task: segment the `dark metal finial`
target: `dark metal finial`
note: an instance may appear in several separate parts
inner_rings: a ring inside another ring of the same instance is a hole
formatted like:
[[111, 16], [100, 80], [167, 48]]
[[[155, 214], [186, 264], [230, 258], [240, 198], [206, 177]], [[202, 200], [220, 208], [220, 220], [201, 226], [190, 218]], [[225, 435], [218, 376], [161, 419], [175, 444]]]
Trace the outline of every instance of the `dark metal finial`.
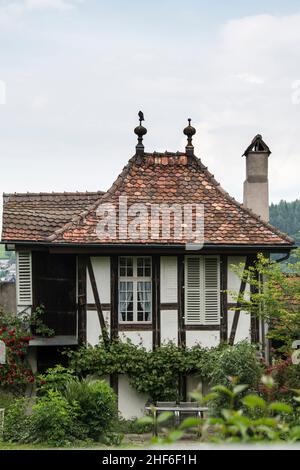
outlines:
[[138, 111], [140, 112], [138, 114], [140, 123], [138, 127], [136, 127], [134, 131], [135, 133], [138, 137], [138, 143], [136, 147], [136, 154], [139, 155], [143, 155], [144, 153], [143, 136], [147, 134], [147, 130], [146, 128], [142, 126], [142, 122], [146, 119], [144, 119], [144, 115], [142, 111]]
[[194, 149], [192, 141], [193, 136], [196, 134], [196, 130], [191, 124], [191, 120], [189, 117], [188, 122], [189, 125], [184, 129], [183, 133], [187, 136], [187, 140], [186, 153], [190, 155], [193, 155], [194, 151]]

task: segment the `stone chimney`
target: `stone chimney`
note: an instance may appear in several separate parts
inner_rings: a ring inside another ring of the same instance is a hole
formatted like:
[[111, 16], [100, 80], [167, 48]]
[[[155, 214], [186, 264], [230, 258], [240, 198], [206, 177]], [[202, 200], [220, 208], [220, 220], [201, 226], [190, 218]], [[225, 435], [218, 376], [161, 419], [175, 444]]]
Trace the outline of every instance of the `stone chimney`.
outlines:
[[246, 180], [244, 183], [244, 205], [258, 215], [265, 221], [269, 221], [269, 195], [268, 172], [268, 159], [271, 153], [269, 148], [263, 140], [261, 135], [257, 135], [246, 150], [243, 156], [246, 156]]

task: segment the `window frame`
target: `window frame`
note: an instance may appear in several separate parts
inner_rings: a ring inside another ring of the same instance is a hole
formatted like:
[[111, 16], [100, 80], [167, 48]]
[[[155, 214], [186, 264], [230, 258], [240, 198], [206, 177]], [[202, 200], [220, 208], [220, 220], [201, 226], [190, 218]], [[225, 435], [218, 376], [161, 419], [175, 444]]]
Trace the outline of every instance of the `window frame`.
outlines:
[[[153, 303], [152, 296], [153, 292], [152, 273], [153, 268], [152, 265], [152, 256], [128, 256], [119, 256], [118, 259], [118, 320], [119, 324], [124, 325], [132, 325], [136, 324], [141, 325], [151, 325], [153, 321]], [[133, 285], [133, 320], [123, 320], [121, 314], [121, 306], [120, 291], [121, 281], [126, 283], [131, 282]], [[138, 320], [138, 282], [150, 282], [150, 320]], [[138, 259], [142, 259], [147, 259], [151, 262], [149, 264], [150, 270], [150, 276], [138, 276]], [[133, 276], [121, 275], [121, 259], [132, 259]]]

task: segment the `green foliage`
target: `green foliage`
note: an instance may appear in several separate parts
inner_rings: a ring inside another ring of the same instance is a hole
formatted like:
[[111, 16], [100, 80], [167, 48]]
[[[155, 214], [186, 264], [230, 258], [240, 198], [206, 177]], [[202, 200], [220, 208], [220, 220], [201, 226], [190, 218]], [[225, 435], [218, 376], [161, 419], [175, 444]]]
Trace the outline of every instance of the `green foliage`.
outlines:
[[112, 424], [117, 419], [117, 398], [110, 386], [104, 381], [91, 381], [74, 379], [76, 380], [70, 380], [66, 385], [63, 393], [69, 404], [70, 403], [77, 403], [79, 407], [78, 410], [78, 418], [88, 430], [88, 437], [97, 440], [111, 430]]
[[8, 391], [4, 389], [0, 389], [0, 409], [7, 409], [13, 402], [15, 398], [13, 394]]
[[49, 328], [45, 325], [43, 321], [43, 317], [45, 314], [45, 308], [43, 305], [39, 305], [33, 312], [29, 313], [25, 311], [18, 315], [6, 313], [1, 314], [0, 319], [0, 327], [5, 327], [9, 329], [15, 329], [20, 332], [24, 335], [31, 336], [33, 334], [45, 337], [53, 337], [55, 334], [54, 330]]
[[[208, 417], [203, 419], [193, 418], [189, 418], [183, 421], [178, 429], [168, 434], [167, 438], [162, 439], [158, 438], [153, 439], [155, 443], [165, 443], [176, 442], [184, 436], [187, 429], [195, 429], [199, 435], [199, 439], [203, 442], [226, 443], [237, 443], [278, 442], [287, 442], [292, 443], [300, 441], [300, 417], [298, 404], [300, 401], [300, 390], [295, 397], [293, 406], [280, 402], [272, 402], [270, 403], [257, 394], [253, 393], [243, 394], [248, 387], [245, 385], [241, 386], [237, 385], [237, 379], [233, 379], [229, 387], [219, 386], [214, 387], [215, 396], [209, 397], [204, 397], [198, 394], [198, 401], [202, 405], [215, 400], [226, 399], [220, 417]], [[262, 383], [271, 389], [276, 385], [267, 377]], [[290, 414], [296, 415], [295, 423], [291, 425], [289, 419]]]
[[231, 347], [224, 345], [209, 350], [198, 346], [189, 349], [178, 347], [171, 343], [157, 348], [153, 351], [148, 351], [141, 346], [137, 346], [129, 342], [114, 341], [107, 348], [101, 343], [93, 347], [83, 348], [68, 353], [70, 360], [70, 365], [77, 375], [83, 377], [90, 375], [96, 375], [100, 377], [113, 374], [124, 374], [128, 375], [132, 386], [139, 392], [147, 394], [154, 402], [158, 400], [171, 400], [178, 399], [178, 388], [179, 376], [195, 374], [202, 380], [212, 385], [219, 384], [228, 385], [228, 375], [239, 376], [252, 387], [256, 387], [262, 372], [260, 364], [256, 357], [255, 348], [246, 342]]
[[40, 443], [44, 442], [52, 446], [63, 446], [80, 438], [85, 438], [87, 434], [87, 430], [79, 424], [77, 418], [80, 411], [78, 404], [75, 402], [71, 403], [57, 391], [50, 390], [47, 394], [38, 399], [37, 403], [33, 406], [30, 418], [30, 438], [31, 442]]
[[45, 396], [38, 398], [37, 402], [30, 411], [30, 401], [23, 398], [17, 400], [6, 410], [4, 429], [4, 440], [9, 442], [26, 443], [46, 443], [51, 446], [57, 447], [66, 445], [79, 439], [84, 439], [87, 435], [87, 430], [78, 422], [77, 417], [79, 408], [76, 403], [70, 404], [58, 391], [49, 391]]
[[65, 388], [67, 384], [70, 380], [75, 380], [75, 376], [73, 371], [64, 367], [58, 364], [56, 367], [48, 369], [45, 374], [42, 374], [37, 377], [38, 389], [39, 394], [46, 394], [50, 390], [54, 390], [62, 392]]
[[19, 398], [12, 402], [8, 407], [5, 412], [5, 416], [3, 437], [4, 441], [10, 442], [25, 443], [29, 441], [30, 435], [30, 418], [27, 414], [28, 402], [25, 398]]
[[[266, 258], [262, 255], [259, 255], [255, 264], [245, 271], [249, 284], [253, 287], [256, 292], [251, 294], [251, 298], [247, 299], [239, 298], [238, 294], [234, 292], [231, 293], [234, 298], [242, 304], [242, 309], [266, 321], [269, 325], [268, 338], [272, 340], [277, 347], [277, 352], [290, 356], [292, 343], [300, 338], [300, 249], [293, 254], [297, 262], [289, 266], [290, 271], [288, 276], [282, 272], [279, 264]], [[232, 265], [232, 269], [242, 276], [243, 264], [237, 268]]]
[[288, 234], [293, 238], [300, 244], [300, 200], [296, 200], [292, 202], [287, 202], [282, 200], [277, 204], [271, 204], [270, 209], [270, 223], [284, 232]]
[[143, 423], [140, 419], [128, 420], [123, 419], [119, 419], [115, 431], [116, 429], [119, 433], [128, 434], [142, 434], [151, 433], [153, 429], [152, 422], [147, 422]]

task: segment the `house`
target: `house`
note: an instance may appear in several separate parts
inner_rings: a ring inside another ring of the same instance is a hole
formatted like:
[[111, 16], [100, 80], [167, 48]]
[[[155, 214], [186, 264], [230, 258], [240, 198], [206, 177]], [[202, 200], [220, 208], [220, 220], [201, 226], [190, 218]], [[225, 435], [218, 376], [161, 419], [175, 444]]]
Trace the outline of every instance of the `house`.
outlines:
[[[231, 266], [243, 262], [250, 266], [259, 252], [288, 255], [293, 247], [294, 241], [268, 223], [268, 160], [271, 152], [260, 135], [256, 136], [245, 152], [246, 166], [246, 180], [244, 186], [244, 205], [240, 204], [226, 193], [201, 161], [194, 155], [193, 138], [196, 131], [190, 121], [183, 133], [188, 137], [185, 152], [145, 153], [143, 139], [147, 131], [142, 125], [143, 117], [140, 113], [140, 124], [135, 130], [138, 140], [135, 154], [107, 192], [79, 193], [4, 194], [3, 228], [2, 241], [8, 250], [15, 250], [17, 257], [17, 297], [18, 311], [30, 310], [41, 304], [46, 306], [46, 323], [57, 332], [54, 338], [35, 338], [31, 343], [31, 361], [35, 369], [54, 363], [57, 346], [95, 345], [107, 326], [111, 338], [129, 338], [135, 343], [142, 343], [148, 350], [169, 341], [188, 347], [198, 344], [208, 347], [216, 346], [223, 340], [233, 344], [243, 339], [264, 344], [265, 326], [245, 312], [230, 311], [234, 305], [228, 290], [249, 291], [232, 270]], [[119, 384], [113, 383], [119, 394], [119, 408], [127, 418], [145, 403], [130, 387], [126, 377], [119, 377]]]

